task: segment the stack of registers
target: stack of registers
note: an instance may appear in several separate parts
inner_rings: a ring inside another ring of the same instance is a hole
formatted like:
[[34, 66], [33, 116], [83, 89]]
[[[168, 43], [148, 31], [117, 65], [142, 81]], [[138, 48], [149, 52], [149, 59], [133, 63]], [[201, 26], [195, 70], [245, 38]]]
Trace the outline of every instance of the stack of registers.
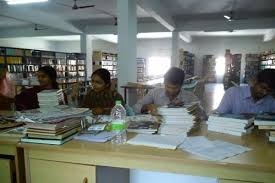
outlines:
[[20, 139], [23, 142], [32, 143], [51, 144], [60, 145], [72, 139], [74, 135], [78, 133], [80, 129], [81, 123], [81, 119], [89, 113], [89, 109], [83, 108], [70, 108], [66, 109], [62, 109], [49, 113], [43, 113], [43, 112], [31, 114], [32, 113], [26, 114], [22, 114], [26, 116], [28, 120], [33, 122], [27, 124], [26, 129], [26, 136]]
[[254, 127], [253, 123], [254, 121], [254, 117], [250, 115], [246, 116], [245, 115], [221, 114], [214, 114], [210, 115], [207, 122], [209, 132], [210, 131], [211, 131], [228, 134], [236, 136], [241, 136], [250, 133]]
[[259, 130], [263, 130], [267, 131], [268, 138], [270, 142], [275, 142], [275, 115], [260, 115], [256, 116], [254, 123], [256, 127], [257, 125]]
[[199, 104], [195, 104], [187, 107], [180, 107], [176, 108], [170, 107], [162, 107], [158, 108], [159, 115], [161, 115], [162, 121], [161, 125], [159, 129], [159, 134], [164, 135], [173, 135], [177, 136], [186, 137], [191, 130], [193, 128], [196, 126], [198, 117], [194, 114], [194, 110], [196, 110]]
[[59, 101], [63, 101], [64, 103], [64, 98], [62, 90], [43, 90], [37, 94], [38, 98], [39, 105], [41, 110], [47, 110], [52, 107], [55, 106], [59, 105]]
[[131, 132], [147, 134], [153, 134], [157, 132], [158, 131], [159, 123], [157, 122], [157, 118], [151, 115], [139, 115], [135, 116], [129, 116], [126, 118], [127, 124], [127, 132]]

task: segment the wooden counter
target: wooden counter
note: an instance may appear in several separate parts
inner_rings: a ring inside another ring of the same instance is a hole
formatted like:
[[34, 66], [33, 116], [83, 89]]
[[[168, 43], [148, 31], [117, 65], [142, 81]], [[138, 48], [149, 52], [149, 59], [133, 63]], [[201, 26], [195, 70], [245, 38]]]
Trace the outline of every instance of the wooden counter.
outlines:
[[[209, 132], [202, 130], [194, 133], [193, 135], [204, 135], [211, 139], [219, 139], [246, 146], [254, 150], [224, 160], [215, 162], [201, 159], [199, 157], [183, 151], [179, 150], [174, 151], [140, 146], [124, 145], [115, 146], [109, 143], [93, 143], [73, 140], [61, 146], [29, 144], [20, 144], [17, 146], [24, 148], [27, 167], [27, 182], [51, 182], [52, 174], [71, 172], [72, 174], [68, 173], [64, 174], [64, 180], [59, 177], [58, 182], [65, 182], [69, 180], [69, 182], [84, 180], [85, 178], [90, 182], [95, 182], [95, 167], [102, 166], [124, 168], [137, 169], [164, 172], [186, 174], [202, 176], [215, 177], [219, 178], [219, 182], [264, 182], [275, 183], [275, 144], [269, 144], [264, 134], [254, 130], [253, 134], [242, 137], [238, 137]], [[77, 174], [73, 173], [73, 168], [80, 168]], [[41, 181], [46, 178], [48, 181]]]

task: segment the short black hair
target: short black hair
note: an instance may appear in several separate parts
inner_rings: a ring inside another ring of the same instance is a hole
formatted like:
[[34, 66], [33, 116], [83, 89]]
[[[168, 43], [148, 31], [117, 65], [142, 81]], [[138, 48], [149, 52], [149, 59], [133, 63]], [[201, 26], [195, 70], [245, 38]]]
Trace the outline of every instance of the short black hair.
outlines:
[[164, 76], [164, 82], [166, 83], [170, 83], [174, 85], [178, 85], [182, 86], [184, 81], [185, 75], [184, 71], [182, 69], [175, 67], [173, 67], [169, 69]]
[[48, 65], [46, 66], [40, 67], [38, 71], [38, 72], [42, 72], [46, 74], [50, 79], [52, 82], [52, 86], [54, 89], [58, 89], [58, 87], [59, 89], [58, 84], [56, 80], [57, 80], [57, 75], [56, 70], [52, 67]]
[[256, 78], [257, 82], [263, 83], [267, 84], [269, 88], [271, 88], [274, 92], [275, 90], [275, 69], [265, 69], [261, 71], [257, 74]]
[[106, 85], [110, 85], [111, 87], [111, 79], [110, 72], [106, 69], [100, 68], [93, 72], [91, 77], [93, 77], [95, 75], [99, 76], [104, 82]]

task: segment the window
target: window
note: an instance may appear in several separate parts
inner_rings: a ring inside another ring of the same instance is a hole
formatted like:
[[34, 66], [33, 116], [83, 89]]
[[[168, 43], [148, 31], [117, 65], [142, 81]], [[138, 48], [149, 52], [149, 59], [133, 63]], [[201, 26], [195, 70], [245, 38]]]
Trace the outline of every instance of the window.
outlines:
[[148, 76], [151, 76], [157, 78], [159, 75], [159, 77], [163, 77], [163, 76], [167, 71], [170, 68], [171, 62], [169, 57], [156, 57], [154, 56], [149, 58], [147, 68], [148, 66], [147, 74], [148, 72]]

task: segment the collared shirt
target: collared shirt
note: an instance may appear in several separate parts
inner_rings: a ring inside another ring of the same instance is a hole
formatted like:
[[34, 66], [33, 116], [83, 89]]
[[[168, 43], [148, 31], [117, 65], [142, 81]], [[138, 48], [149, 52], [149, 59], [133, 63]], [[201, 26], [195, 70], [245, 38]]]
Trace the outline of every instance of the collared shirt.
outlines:
[[[169, 97], [166, 96], [165, 89], [163, 88], [157, 88], [155, 89], [149, 91], [149, 92], [142, 100], [138, 101], [138, 103], [133, 106], [134, 112], [138, 114], [141, 113], [141, 109], [144, 105], [149, 104], [153, 104], [161, 106], [164, 106], [169, 104], [173, 101], [170, 101]], [[193, 102], [199, 102], [199, 100], [193, 93], [186, 91], [182, 89], [178, 95], [174, 100], [181, 101], [185, 103], [183, 104], [189, 104]]]
[[275, 113], [275, 99], [271, 96], [266, 96], [263, 98], [255, 102], [252, 97], [251, 95], [251, 91], [249, 86], [241, 86], [239, 87], [233, 87], [228, 89], [224, 95], [222, 100], [219, 106], [216, 110], [216, 112], [221, 113], [235, 114], [250, 113], [260, 114], [261, 113]]

